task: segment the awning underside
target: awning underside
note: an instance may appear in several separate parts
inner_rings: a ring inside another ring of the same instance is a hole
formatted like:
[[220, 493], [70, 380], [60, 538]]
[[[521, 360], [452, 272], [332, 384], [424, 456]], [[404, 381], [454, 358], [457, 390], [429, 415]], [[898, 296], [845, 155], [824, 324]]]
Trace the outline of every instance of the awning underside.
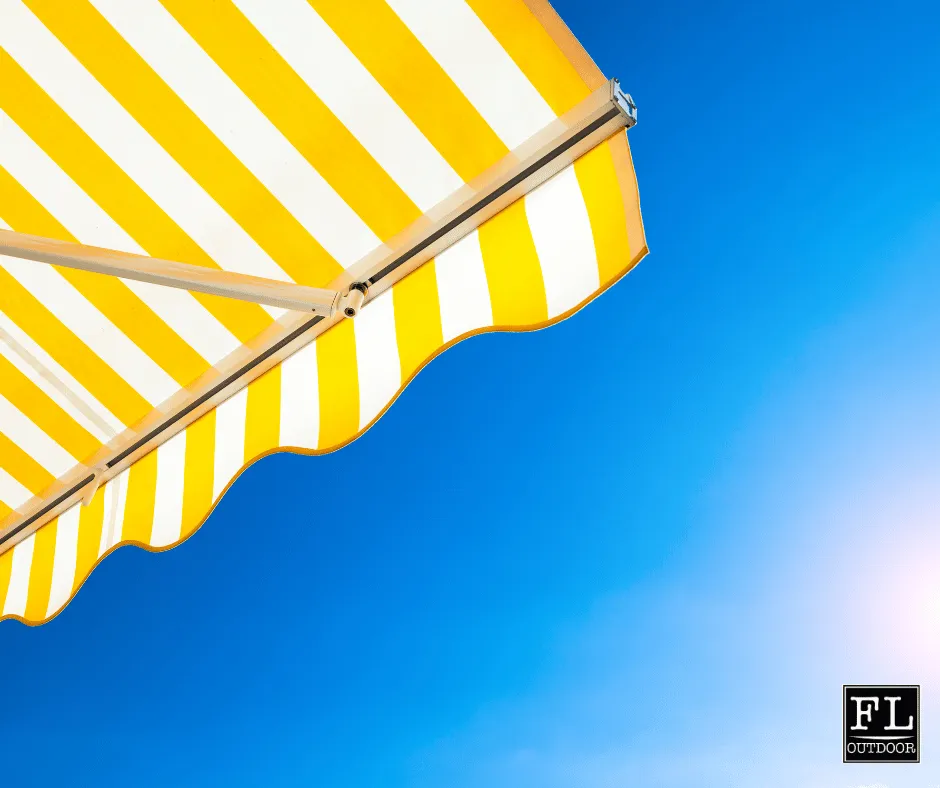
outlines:
[[[174, 0], [81, 0], [69, 4], [33, 0], [0, 7], [0, 229], [319, 288], [347, 287], [359, 262], [389, 245], [515, 150], [584, 102], [606, 82], [541, 0], [432, 0], [192, 3]], [[202, 416], [88, 495], [88, 506], [73, 505], [0, 555], [0, 615], [40, 624], [61, 610], [101, 558], [121, 543], [165, 550], [193, 534], [240, 471], [265, 453], [286, 448], [312, 453], [334, 450], [358, 436], [375, 421], [422, 366], [458, 339], [487, 330], [537, 328], [562, 319], [625, 274], [646, 252], [626, 134], [620, 132], [368, 301], [356, 320], [336, 320], [311, 343], [269, 358], [270, 369], [218, 405], [207, 399]], [[278, 308], [0, 255], [0, 538], [108, 451], [188, 401], [197, 389], [298, 319]]]

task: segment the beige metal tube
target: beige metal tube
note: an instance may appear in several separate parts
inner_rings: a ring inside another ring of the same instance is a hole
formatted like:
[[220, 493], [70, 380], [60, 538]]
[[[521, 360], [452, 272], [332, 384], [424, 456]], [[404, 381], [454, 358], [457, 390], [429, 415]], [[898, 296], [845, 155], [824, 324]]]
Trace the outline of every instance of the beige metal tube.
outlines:
[[227, 297], [281, 308], [332, 316], [339, 300], [338, 291], [312, 287], [155, 258], [133, 255], [113, 250], [82, 245], [8, 231], [0, 230], [0, 254], [28, 260], [125, 278], [180, 289]]

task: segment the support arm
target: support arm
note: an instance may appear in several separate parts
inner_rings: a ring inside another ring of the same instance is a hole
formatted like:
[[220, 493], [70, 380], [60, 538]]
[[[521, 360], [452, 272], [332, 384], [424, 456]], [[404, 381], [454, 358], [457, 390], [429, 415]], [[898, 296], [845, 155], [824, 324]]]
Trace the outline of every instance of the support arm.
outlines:
[[340, 292], [187, 264], [55, 240], [0, 229], [0, 255], [4, 255], [155, 284], [294, 310], [316, 313], [331, 317], [339, 306]]

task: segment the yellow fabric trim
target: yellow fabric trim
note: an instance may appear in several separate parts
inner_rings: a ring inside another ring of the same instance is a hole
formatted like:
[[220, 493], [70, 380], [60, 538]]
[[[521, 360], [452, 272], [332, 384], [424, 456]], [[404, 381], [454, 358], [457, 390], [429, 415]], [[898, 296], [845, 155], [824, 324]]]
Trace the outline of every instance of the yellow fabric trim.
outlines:
[[56, 540], [58, 520], [54, 520], [35, 533], [34, 546], [29, 581], [29, 590], [25, 612], [25, 617], [30, 620], [40, 620], [46, 616], [50, 596]]
[[639, 192], [632, 157], [626, 132], [621, 132], [613, 137], [608, 143], [615, 169], [620, 176], [622, 198], [625, 210], [627, 233], [630, 243], [631, 254], [635, 257], [643, 257], [648, 251], [640, 206]]
[[490, 293], [494, 325], [511, 326], [531, 324], [546, 320], [548, 311], [545, 289], [540, 263], [526, 218], [524, 197], [479, 227], [479, 237]]
[[124, 513], [124, 524], [122, 532], [122, 540], [146, 544], [151, 541], [156, 490], [158, 456], [156, 451], [152, 451], [133, 464], [128, 473], [126, 499]]
[[394, 287], [393, 296], [397, 340], [402, 380], [408, 380], [420, 367], [443, 343], [439, 299], [434, 260], [419, 268]]
[[522, 0], [466, 0], [470, 6], [519, 67], [557, 115], [562, 115], [590, 94], [591, 90], [546, 30], [539, 22]]
[[589, 54], [558, 15], [548, 0], [524, 0], [526, 5], [576, 71], [589, 90], [594, 90], [606, 83], [607, 79]]
[[281, 382], [281, 368], [279, 364], [254, 381], [248, 386], [244, 459], [247, 463], [251, 458], [273, 449], [279, 445], [279, 425]]
[[[0, 556], [0, 616], [2, 613], [8, 591], [12, 568], [13, 550], [9, 550]], [[36, 619], [33, 623], [39, 623], [43, 619]]]
[[80, 510], [78, 541], [76, 555], [76, 565], [74, 574], [72, 596], [76, 593], [98, 562], [102, 532], [104, 523], [104, 488], [99, 488], [88, 506]]
[[354, 328], [352, 321], [343, 320], [316, 341], [320, 416], [320, 425], [318, 449], [327, 450], [343, 444], [359, 430], [359, 391]]
[[213, 484], [215, 445], [215, 432], [216, 412], [211, 410], [186, 429], [186, 444], [181, 538], [186, 538], [198, 528], [213, 505]]
[[585, 202], [595, 242], [599, 274], [599, 280], [602, 285], [616, 277], [622, 267], [623, 252], [630, 249], [624, 205], [622, 200], [614, 200], [604, 197], [617, 191], [617, 174], [614, 167], [610, 144], [605, 144], [594, 148], [574, 163], [575, 171]]

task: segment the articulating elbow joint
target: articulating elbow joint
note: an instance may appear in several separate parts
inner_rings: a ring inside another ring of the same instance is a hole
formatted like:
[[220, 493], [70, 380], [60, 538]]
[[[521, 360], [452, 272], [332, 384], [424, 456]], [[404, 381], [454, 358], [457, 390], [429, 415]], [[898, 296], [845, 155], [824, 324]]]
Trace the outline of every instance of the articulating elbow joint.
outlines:
[[368, 288], [365, 283], [353, 283], [344, 299], [343, 307], [343, 311], [346, 317], [353, 318], [357, 315], [362, 307]]

